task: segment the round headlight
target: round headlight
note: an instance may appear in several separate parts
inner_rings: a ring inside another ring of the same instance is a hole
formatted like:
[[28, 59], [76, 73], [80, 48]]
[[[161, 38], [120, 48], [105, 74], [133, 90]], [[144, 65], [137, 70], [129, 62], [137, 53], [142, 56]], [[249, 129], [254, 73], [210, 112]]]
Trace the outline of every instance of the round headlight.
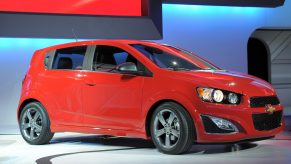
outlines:
[[222, 91], [220, 90], [215, 90], [213, 94], [213, 100], [216, 102], [222, 102], [223, 101], [224, 95]]
[[238, 98], [237, 94], [233, 93], [229, 93], [228, 96], [228, 100], [231, 104], [235, 104], [238, 103]]

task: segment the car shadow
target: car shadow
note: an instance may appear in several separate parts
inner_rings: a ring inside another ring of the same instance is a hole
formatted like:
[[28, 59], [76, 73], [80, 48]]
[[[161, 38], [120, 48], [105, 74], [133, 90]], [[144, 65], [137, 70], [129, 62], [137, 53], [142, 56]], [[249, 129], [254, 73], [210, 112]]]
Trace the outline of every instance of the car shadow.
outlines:
[[151, 141], [137, 138], [132, 138], [118, 137], [102, 135], [92, 135], [88, 136], [83, 136], [65, 137], [61, 137], [55, 138], [51, 140], [50, 144], [69, 143], [73, 143], [90, 144], [92, 145], [93, 144], [105, 146], [107, 145], [110, 146], [133, 147], [131, 148], [155, 148], [154, 144]]
[[[55, 158], [79, 154], [92, 153], [98, 153], [124, 151], [142, 149], [149, 149], [156, 150], [154, 145], [152, 141], [142, 139], [132, 138], [115, 137], [109, 136], [98, 136], [93, 135], [87, 136], [65, 137], [60, 137], [53, 139], [50, 143], [50, 145], [66, 143], [77, 144], [88, 144], [92, 145], [93, 144], [105, 146], [118, 146], [119, 148], [106, 149], [86, 151], [74, 152], [58, 154], [47, 156], [40, 158], [35, 161], [38, 164], [52, 164], [51, 160]], [[191, 149], [188, 153], [183, 155], [196, 155], [226, 153], [240, 151], [250, 149], [257, 147], [257, 144], [251, 143], [244, 143], [240, 144], [224, 144], [208, 145], [194, 144]], [[134, 155], [135, 151], [131, 151], [133, 152], [127, 155]]]
[[[155, 149], [155, 147], [152, 141], [151, 140], [147, 140], [135, 138], [115, 137], [111, 136], [97, 135], [92, 135], [88, 136], [82, 136], [68, 137], [64, 137], [53, 139], [49, 144], [69, 143], [88, 144], [92, 145], [93, 144], [105, 146], [114, 146], [131, 148], [136, 149]], [[237, 144], [193, 144], [192, 148], [191, 149], [187, 154], [212, 154], [225, 153], [245, 150], [254, 148], [258, 146], [257, 144], [253, 143], [241, 143]]]
[[215, 154], [224, 153], [237, 152], [254, 148], [258, 146], [258, 144], [254, 143], [240, 143], [236, 144], [212, 144], [214, 145], [209, 144], [203, 145], [204, 144], [199, 144], [193, 145], [191, 149], [188, 153], [189, 154]]

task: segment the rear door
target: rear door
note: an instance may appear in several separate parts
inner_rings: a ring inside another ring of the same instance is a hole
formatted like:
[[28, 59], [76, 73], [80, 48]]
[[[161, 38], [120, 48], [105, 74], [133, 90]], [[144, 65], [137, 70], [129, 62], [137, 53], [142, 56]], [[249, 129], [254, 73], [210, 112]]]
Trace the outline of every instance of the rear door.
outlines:
[[48, 53], [45, 59], [45, 64], [47, 68], [45, 72], [44, 76], [40, 75], [42, 82], [39, 83], [45, 88], [46, 95], [47, 93], [49, 103], [54, 103], [56, 109], [54, 109], [53, 116], [57, 124], [68, 125], [74, 125], [81, 126], [83, 117], [82, 116], [82, 90], [83, 82], [82, 80], [84, 67], [86, 64], [88, 54], [90, 49], [86, 46], [77, 46], [75, 47], [71, 47], [59, 49], [52, 51]]

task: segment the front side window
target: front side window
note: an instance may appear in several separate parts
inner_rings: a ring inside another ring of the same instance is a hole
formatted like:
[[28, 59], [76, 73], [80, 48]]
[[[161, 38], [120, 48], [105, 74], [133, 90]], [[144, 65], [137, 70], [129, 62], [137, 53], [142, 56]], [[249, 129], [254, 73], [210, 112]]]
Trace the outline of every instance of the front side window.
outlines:
[[176, 70], [197, 70], [206, 69], [204, 70], [211, 69], [216, 69], [218, 68], [197, 57], [187, 52], [173, 47], [167, 46], [167, 48], [171, 49], [171, 50], [180, 55], [184, 56], [190, 60], [187, 60], [173, 53], [168, 52], [158, 48], [144, 45], [140, 44], [132, 44], [134, 45], [130, 45], [140, 52], [154, 63], [161, 68], [166, 69], [178, 71]]
[[83, 68], [83, 63], [87, 47], [85, 46], [80, 46], [78, 47], [74, 47], [59, 49], [56, 51], [52, 65], [52, 69], [61, 69], [78, 70], [82, 70]]
[[101, 46], [97, 46], [95, 51], [93, 63], [93, 70], [95, 71], [108, 72], [112, 72], [116, 71], [115, 68], [119, 65], [126, 62], [131, 62], [135, 64], [140, 71], [142, 66], [142, 64], [141, 63], [137, 61], [138, 60], [125, 51], [117, 47], [100, 45]]

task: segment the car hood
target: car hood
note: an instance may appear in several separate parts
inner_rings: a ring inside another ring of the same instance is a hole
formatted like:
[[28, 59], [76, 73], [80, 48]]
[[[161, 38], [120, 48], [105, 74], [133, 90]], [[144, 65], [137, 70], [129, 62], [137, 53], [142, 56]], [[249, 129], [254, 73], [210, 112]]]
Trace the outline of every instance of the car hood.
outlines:
[[183, 72], [182, 74], [186, 75], [187, 79], [191, 79], [191, 81], [195, 80], [197, 85], [198, 86], [203, 85], [200, 87], [209, 87], [221, 89], [226, 90], [251, 96], [275, 95], [275, 91], [270, 83], [250, 75], [245, 74], [236, 72], [221, 70], [198, 70], [200, 71]]

